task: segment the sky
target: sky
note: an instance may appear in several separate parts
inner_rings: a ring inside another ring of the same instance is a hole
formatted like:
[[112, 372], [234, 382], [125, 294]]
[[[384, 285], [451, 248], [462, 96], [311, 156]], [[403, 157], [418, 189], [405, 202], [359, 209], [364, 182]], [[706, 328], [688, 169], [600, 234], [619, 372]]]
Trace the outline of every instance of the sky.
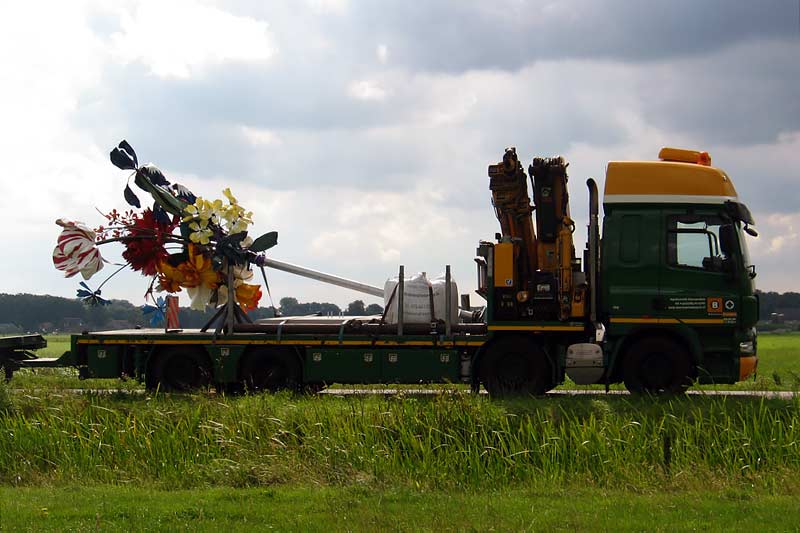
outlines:
[[[731, 177], [741, 197], [754, 214], [760, 236], [748, 242], [760, 290], [800, 291], [800, 34], [799, 0], [545, 1], [521, 0], [408, 2], [363, 0], [76, 1], [4, 2], [0, 8], [0, 237], [4, 246], [0, 292], [74, 296], [80, 277], [67, 279], [52, 266], [51, 255], [60, 228], [53, 222], [61, 216], [100, 226], [103, 212], [126, 207], [122, 193], [129, 175], [110, 164], [107, 153], [123, 138], [131, 142], [141, 160], [157, 164], [167, 176], [206, 198], [220, 198], [227, 186], [254, 215], [253, 234], [276, 230], [280, 240], [271, 257], [382, 287], [402, 263], [407, 271], [439, 275], [449, 263], [462, 294], [475, 290], [474, 254], [479, 239], [491, 240], [499, 228], [491, 206], [486, 166], [499, 160], [506, 146], [515, 146], [525, 165], [535, 156], [563, 155], [569, 162], [571, 209], [577, 223], [576, 248], [582, 250], [588, 217], [585, 179], [593, 176], [601, 185], [608, 160], [655, 159], [662, 145], [706, 150]], [[278, 272], [268, 272], [272, 297], [345, 304], [356, 299], [382, 304], [377, 298]], [[103, 286], [103, 296], [141, 303], [149, 280], [127, 269]], [[109, 261], [120, 262], [121, 244], [108, 244], [100, 250]], [[93, 289], [114, 269], [109, 265], [88, 282]]]

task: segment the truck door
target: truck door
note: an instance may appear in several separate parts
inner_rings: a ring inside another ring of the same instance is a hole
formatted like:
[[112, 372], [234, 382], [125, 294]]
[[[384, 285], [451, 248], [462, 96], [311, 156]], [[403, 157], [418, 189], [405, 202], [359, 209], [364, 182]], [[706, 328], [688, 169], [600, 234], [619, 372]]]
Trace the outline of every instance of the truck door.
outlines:
[[603, 302], [613, 322], [628, 323], [654, 318], [658, 315], [655, 304], [659, 297], [659, 278], [662, 261], [660, 251], [663, 245], [663, 226], [660, 209], [626, 209], [625, 211], [619, 210], [605, 217], [603, 227], [602, 257], [603, 279]]
[[735, 263], [735, 243], [731, 243], [731, 222], [719, 214], [712, 212], [706, 214], [677, 209], [663, 211], [666, 225], [664, 252], [666, 256], [660, 279], [659, 297], [657, 303], [661, 317], [676, 319], [688, 325], [718, 328], [726, 324], [735, 324], [739, 305], [734, 275]]

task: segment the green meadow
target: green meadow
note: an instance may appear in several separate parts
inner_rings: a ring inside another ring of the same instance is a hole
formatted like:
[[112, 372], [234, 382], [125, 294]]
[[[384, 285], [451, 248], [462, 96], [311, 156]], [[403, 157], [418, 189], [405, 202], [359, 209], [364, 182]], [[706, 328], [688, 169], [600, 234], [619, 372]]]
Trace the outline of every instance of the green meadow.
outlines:
[[[310, 531], [393, 530], [401, 531], [616, 530], [792, 530], [800, 521], [800, 399], [695, 395], [662, 399], [609, 395], [503, 400], [460, 393], [460, 389], [442, 389], [441, 394], [421, 396], [399, 390], [395, 395], [277, 395], [227, 396], [207, 392], [183, 395], [129, 393], [135, 382], [81, 381], [66, 371], [19, 372], [9, 384], [0, 384], [0, 530], [49, 531], [258, 530]], [[759, 339], [760, 375], [746, 386], [768, 390], [797, 390], [799, 335], [764, 335]], [[66, 349], [66, 338], [50, 339], [49, 356]], [[65, 390], [80, 386], [115, 391], [75, 394]]]

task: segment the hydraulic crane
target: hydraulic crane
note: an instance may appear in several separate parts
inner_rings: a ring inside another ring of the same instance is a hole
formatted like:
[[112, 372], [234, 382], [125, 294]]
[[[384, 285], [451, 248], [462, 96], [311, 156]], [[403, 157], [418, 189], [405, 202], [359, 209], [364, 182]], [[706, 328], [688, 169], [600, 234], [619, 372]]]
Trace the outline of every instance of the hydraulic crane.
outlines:
[[[508, 304], [503, 307], [511, 314], [517, 313], [523, 317], [566, 320], [572, 317], [581, 317], [585, 315], [584, 298], [586, 289], [580, 269], [580, 262], [575, 256], [572, 234], [575, 226], [569, 215], [569, 199], [567, 189], [567, 164], [561, 157], [547, 158], [534, 158], [529, 168], [535, 205], [531, 205], [527, 184], [527, 177], [517, 156], [515, 147], [506, 148], [502, 161], [488, 168], [493, 205], [501, 227], [500, 245], [494, 252], [510, 256], [510, 276], [501, 279], [505, 289], [498, 291], [498, 296]], [[536, 217], [536, 229], [533, 223], [534, 212]]]

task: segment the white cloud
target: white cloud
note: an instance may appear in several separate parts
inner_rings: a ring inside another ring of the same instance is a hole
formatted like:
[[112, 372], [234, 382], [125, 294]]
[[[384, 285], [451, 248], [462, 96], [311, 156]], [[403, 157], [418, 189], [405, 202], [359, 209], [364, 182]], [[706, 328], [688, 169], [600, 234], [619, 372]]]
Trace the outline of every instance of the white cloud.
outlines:
[[359, 100], [374, 101], [383, 101], [386, 97], [386, 91], [374, 81], [364, 80], [351, 82], [348, 88], [348, 93], [351, 97]]
[[237, 16], [192, 0], [171, 0], [167, 2], [156, 0], [144, 0], [135, 5], [132, 11], [123, 11], [121, 18], [121, 31], [111, 35], [112, 54], [124, 62], [142, 62], [157, 76], [170, 78], [187, 78], [201, 70], [207, 65], [228, 62], [266, 62], [275, 55], [276, 50], [266, 22], [249, 17]]
[[312, 12], [323, 15], [327, 14], [342, 15], [346, 13], [349, 10], [350, 4], [349, 0], [305, 0]]
[[241, 132], [247, 142], [252, 145], [257, 146], [279, 146], [283, 144], [283, 141], [277, 133], [271, 130], [246, 126], [241, 126]]
[[383, 44], [379, 44], [376, 48], [376, 56], [381, 64], [386, 64], [388, 60], [389, 53], [387, 45]]

